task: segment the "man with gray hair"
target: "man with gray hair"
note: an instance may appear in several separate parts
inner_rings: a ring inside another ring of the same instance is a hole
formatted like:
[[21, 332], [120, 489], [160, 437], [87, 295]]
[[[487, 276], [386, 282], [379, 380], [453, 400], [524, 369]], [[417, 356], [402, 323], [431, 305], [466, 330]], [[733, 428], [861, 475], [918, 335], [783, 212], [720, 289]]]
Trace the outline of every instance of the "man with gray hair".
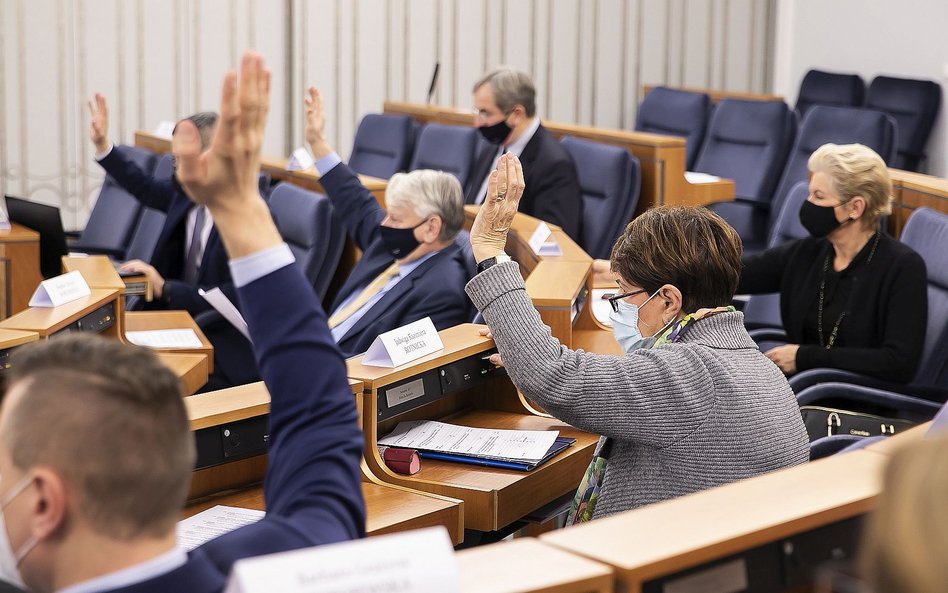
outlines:
[[311, 86], [307, 100], [305, 137], [315, 157], [321, 183], [352, 240], [364, 254], [330, 306], [329, 326], [336, 342], [347, 356], [365, 352], [379, 334], [426, 317], [440, 330], [471, 320], [471, 304], [463, 289], [470, 275], [464, 253], [454, 241], [464, 224], [462, 189], [454, 175], [440, 171], [422, 170], [397, 174], [390, 179], [386, 191], [386, 212], [329, 145], [325, 138], [325, 115], [320, 94]]
[[542, 125], [536, 114], [535, 86], [528, 75], [508, 68], [500, 68], [489, 73], [476, 83], [473, 88], [474, 110], [474, 124], [488, 144], [479, 154], [465, 191], [465, 203], [481, 204], [486, 192], [488, 174], [495, 169], [500, 155], [510, 152], [518, 156], [523, 166], [526, 189], [520, 202], [520, 211], [562, 227], [569, 236], [579, 243], [582, 218], [582, 205], [581, 192], [574, 163], [564, 148]]

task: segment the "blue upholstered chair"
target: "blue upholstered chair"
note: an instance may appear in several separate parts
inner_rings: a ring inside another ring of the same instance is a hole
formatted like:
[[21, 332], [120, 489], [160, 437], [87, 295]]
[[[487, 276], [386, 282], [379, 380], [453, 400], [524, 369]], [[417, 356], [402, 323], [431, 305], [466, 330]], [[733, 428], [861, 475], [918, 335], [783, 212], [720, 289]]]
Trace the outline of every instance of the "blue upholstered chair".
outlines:
[[340, 259], [345, 242], [345, 232], [333, 218], [332, 205], [326, 196], [288, 183], [282, 183], [275, 186], [270, 196], [269, 205], [277, 227], [293, 253], [305, 276], [309, 279], [320, 298], [324, 297]]
[[429, 124], [421, 128], [416, 140], [414, 152], [408, 170], [427, 169], [439, 170], [453, 174], [459, 180], [462, 189], [467, 182], [474, 161], [477, 132], [475, 128], [449, 125]]
[[[137, 199], [122, 188], [118, 184], [111, 176], [106, 176], [97, 199], [85, 227], [76, 242], [70, 244], [71, 251], [112, 255], [123, 259], [140, 215], [141, 207]], [[135, 147], [117, 145], [112, 149], [120, 151], [146, 171], [152, 170], [155, 157], [155, 153]]]
[[174, 157], [170, 152], [159, 155], [155, 162], [154, 168], [152, 173], [153, 177], [160, 179], [169, 179], [174, 173]]
[[639, 161], [625, 149], [568, 136], [560, 140], [576, 164], [583, 201], [583, 216], [582, 227], [583, 247], [593, 258], [608, 259], [615, 241], [632, 217], [639, 198], [641, 181]]
[[794, 117], [783, 101], [763, 101], [724, 99], [718, 103], [710, 120], [703, 144], [694, 165], [693, 170], [735, 180], [735, 193], [739, 200], [769, 201], [774, 191], [795, 134]]
[[165, 213], [148, 207], [143, 207], [137, 225], [133, 231], [132, 236], [124, 256], [125, 260], [138, 259], [146, 262], [150, 262], [166, 218]]
[[827, 143], [847, 144], [852, 143], [861, 143], [876, 151], [888, 164], [894, 156], [896, 144], [896, 123], [891, 117], [881, 112], [857, 108], [829, 107], [818, 105], [812, 107], [803, 118], [795, 142], [788, 155], [780, 181], [769, 204], [762, 202], [749, 209], [745, 204], [736, 203], [732, 206], [724, 203], [715, 206], [715, 211], [724, 217], [741, 235], [746, 253], [753, 253], [763, 250], [785, 198], [791, 188], [797, 183], [808, 179], [807, 163], [810, 156], [817, 148]]
[[686, 168], [691, 169], [701, 146], [709, 118], [710, 102], [708, 95], [663, 87], [656, 87], [646, 95], [640, 106], [634, 129], [638, 131], [686, 137]]
[[801, 82], [796, 105], [796, 110], [803, 116], [814, 105], [853, 107], [862, 105], [865, 93], [865, 84], [861, 77], [856, 74], [847, 74], [835, 73], [817, 70], [809, 70]]
[[921, 162], [925, 159], [925, 148], [941, 104], [941, 87], [935, 81], [878, 76], [870, 83], [866, 97], [866, 107], [887, 113], [897, 121], [899, 136], [898, 153], [892, 165], [897, 168], [917, 171]]
[[[803, 202], [807, 199], [809, 192], [808, 182], [802, 181], [793, 186], [784, 202], [768, 241], [768, 248], [802, 238], [809, 235], [800, 222], [798, 213]], [[782, 320], [780, 308], [780, 297], [779, 293], [751, 295], [743, 309], [745, 326], [751, 333], [752, 337], [756, 337], [754, 331], [763, 328], [775, 329], [782, 328]], [[757, 334], [756, 340], [763, 340], [763, 334]], [[762, 346], [762, 350], [770, 349]]]
[[928, 276], [928, 320], [921, 361], [913, 381], [908, 384], [897, 384], [838, 369], [810, 369], [791, 377], [790, 384], [801, 399], [806, 393], [808, 403], [827, 398], [857, 402], [870, 401], [882, 401], [886, 396], [893, 400], [895, 409], [928, 410], [933, 415], [935, 410], [948, 399], [948, 325], [945, 321], [948, 317], [948, 259], [943, 255], [948, 244], [948, 216], [927, 208], [919, 208], [912, 214], [901, 235], [901, 240], [920, 254], [926, 264]]
[[411, 117], [404, 115], [376, 114], [367, 114], [363, 118], [358, 127], [348, 165], [358, 173], [384, 179], [388, 179], [397, 172], [405, 171], [411, 155], [414, 141], [415, 122]]

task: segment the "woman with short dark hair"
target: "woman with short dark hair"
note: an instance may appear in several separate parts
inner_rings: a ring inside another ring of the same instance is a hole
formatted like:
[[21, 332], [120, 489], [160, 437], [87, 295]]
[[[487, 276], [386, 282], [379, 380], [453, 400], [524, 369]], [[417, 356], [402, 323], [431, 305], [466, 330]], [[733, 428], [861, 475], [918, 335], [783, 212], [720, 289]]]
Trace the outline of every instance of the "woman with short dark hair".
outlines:
[[603, 516], [808, 461], [808, 440], [795, 399], [784, 376], [757, 348], [743, 327], [743, 315], [729, 306], [740, 275], [741, 239], [718, 215], [701, 208], [651, 209], [631, 222], [612, 250], [612, 270], [618, 274], [619, 294], [611, 298], [615, 336], [628, 352], [625, 356], [608, 356], [570, 350], [553, 338], [531, 303], [517, 265], [503, 253], [507, 233], [523, 189], [522, 169], [516, 156], [504, 155], [490, 178], [488, 194], [470, 233], [479, 272], [465, 288], [487, 322], [512, 381], [525, 396], [545, 407], [551, 414], [575, 426], [605, 436], [578, 491], [570, 521], [575, 522]]

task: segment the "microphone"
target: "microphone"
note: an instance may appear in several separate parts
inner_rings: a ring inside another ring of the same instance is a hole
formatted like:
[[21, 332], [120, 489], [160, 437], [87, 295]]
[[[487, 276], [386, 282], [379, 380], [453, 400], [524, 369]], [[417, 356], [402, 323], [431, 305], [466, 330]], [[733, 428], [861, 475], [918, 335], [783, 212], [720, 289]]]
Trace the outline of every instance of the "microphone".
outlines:
[[436, 62], [433, 72], [431, 80], [427, 97], [427, 103], [431, 105], [432, 98], [436, 88], [440, 69], [440, 62]]

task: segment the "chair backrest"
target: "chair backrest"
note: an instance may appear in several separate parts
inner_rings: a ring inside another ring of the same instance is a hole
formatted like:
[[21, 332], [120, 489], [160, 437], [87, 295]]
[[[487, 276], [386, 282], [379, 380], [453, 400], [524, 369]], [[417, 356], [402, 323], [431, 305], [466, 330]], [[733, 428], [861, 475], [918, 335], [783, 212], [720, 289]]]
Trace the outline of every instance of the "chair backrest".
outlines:
[[125, 253], [125, 260], [138, 259], [146, 262], [150, 262], [166, 219], [166, 214], [158, 210], [145, 207], [142, 211], [137, 224]]
[[879, 154], [887, 163], [891, 162], [895, 152], [897, 134], [895, 121], [889, 116], [879, 111], [849, 107], [832, 107], [816, 105], [808, 110], [802, 121], [793, 146], [790, 151], [779, 184], [772, 200], [768, 224], [768, 228], [772, 229], [784, 199], [790, 189], [797, 183], [808, 179], [807, 163], [812, 153], [823, 144], [830, 143], [844, 144], [859, 143], [867, 146]]
[[[79, 239], [79, 243], [84, 246], [107, 248], [124, 253], [138, 220], [142, 208], [138, 199], [126, 191], [110, 176], [106, 176], [97, 199]], [[119, 150], [144, 171], [152, 171], [156, 154], [136, 147], [116, 145], [112, 150]]]
[[802, 116], [814, 105], [839, 106], [862, 106], [865, 93], [865, 83], [859, 75], [827, 72], [813, 69], [807, 72], [801, 82], [796, 105], [796, 109]]
[[164, 153], [156, 159], [153, 171], [153, 177], [160, 179], [170, 179], [174, 173], [174, 156], [170, 153]]
[[268, 201], [271, 190], [271, 178], [269, 174], [264, 172], [261, 172], [258, 177], [258, 188], [261, 196]]
[[934, 437], [943, 435], [948, 433], [948, 403], [946, 403], [935, 416], [930, 427], [926, 433], [926, 437]]
[[928, 320], [922, 358], [913, 383], [935, 386], [948, 386], [948, 297], [948, 257], [945, 257], [945, 247], [948, 243], [948, 216], [927, 208], [919, 208], [912, 213], [902, 232], [900, 240], [920, 254], [926, 265], [928, 280]]
[[942, 93], [940, 85], [930, 80], [923, 80], [877, 76], [869, 85], [866, 97], [866, 107], [887, 113], [896, 120], [898, 127], [898, 153], [892, 165], [897, 168], [917, 171], [921, 162], [925, 157], [925, 148], [941, 104]]
[[363, 117], [357, 130], [348, 164], [356, 173], [387, 179], [396, 173], [405, 170], [411, 156], [414, 139], [414, 119], [406, 115], [368, 114]]
[[277, 227], [293, 253], [297, 262], [321, 299], [324, 297], [341, 256], [345, 240], [345, 234], [334, 219], [331, 203], [325, 195], [316, 193], [288, 183], [280, 183], [274, 187], [270, 195], [269, 205]]
[[[769, 235], [767, 246], [771, 247], [805, 237], [809, 234], [799, 221], [799, 211], [802, 204], [807, 198], [809, 193], [808, 182], [802, 181], [793, 186], [784, 200], [774, 226]], [[782, 328], [782, 317], [780, 307], [780, 293], [775, 293], [751, 295], [743, 310], [745, 327], [749, 329], [768, 328]]]
[[474, 128], [436, 124], [429, 124], [421, 128], [417, 138], [413, 155], [408, 170], [428, 169], [439, 170], [453, 174], [459, 181], [462, 188], [467, 184], [475, 154], [477, 132]]
[[734, 179], [736, 196], [757, 201], [770, 201], [795, 134], [794, 119], [791, 111], [783, 101], [764, 101], [723, 99], [718, 104], [711, 118], [702, 147], [692, 170]]
[[625, 149], [568, 136], [561, 139], [561, 143], [570, 155], [576, 167], [583, 203], [582, 237], [584, 250], [594, 258], [609, 259], [613, 244], [632, 217], [639, 198], [640, 186], [640, 169], [638, 160]]
[[686, 167], [690, 169], [694, 164], [704, 136], [709, 117], [711, 103], [708, 95], [659, 86], [652, 89], [645, 97], [640, 105], [634, 129], [639, 131], [686, 137]]
[[61, 257], [67, 254], [67, 245], [59, 208], [15, 197], [5, 196], [9, 218], [11, 222], [18, 223], [39, 233], [40, 237], [40, 266], [42, 275], [46, 278], [51, 278], [62, 273]]

